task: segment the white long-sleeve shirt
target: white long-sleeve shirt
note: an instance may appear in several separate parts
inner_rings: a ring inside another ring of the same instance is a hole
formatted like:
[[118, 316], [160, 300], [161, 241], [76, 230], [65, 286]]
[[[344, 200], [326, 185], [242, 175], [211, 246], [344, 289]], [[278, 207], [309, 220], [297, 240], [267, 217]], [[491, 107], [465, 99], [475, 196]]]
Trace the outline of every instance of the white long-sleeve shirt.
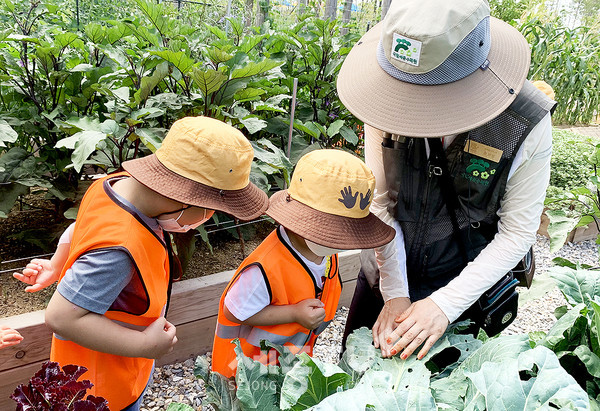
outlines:
[[[550, 175], [550, 164], [552, 140], [551, 114], [547, 114], [532, 130], [521, 146], [510, 169], [505, 193], [501, 201], [501, 207], [497, 214], [499, 216], [498, 231], [494, 238], [468, 266], [447, 285], [434, 292], [430, 297], [440, 308], [452, 323], [455, 320], [507, 272], [514, 267], [535, 241]], [[382, 220], [396, 229], [396, 236], [393, 241], [381, 247], [376, 248], [375, 252], [380, 272], [380, 289], [385, 301], [399, 297], [410, 297], [409, 293], [406, 270], [406, 260], [403, 235], [399, 225], [388, 211], [389, 198], [387, 192], [387, 185], [383, 165], [382, 148], [383, 132], [365, 124], [365, 162], [372, 170], [376, 179], [376, 190], [370, 210]], [[443, 140], [446, 148], [456, 136], [448, 136]]]

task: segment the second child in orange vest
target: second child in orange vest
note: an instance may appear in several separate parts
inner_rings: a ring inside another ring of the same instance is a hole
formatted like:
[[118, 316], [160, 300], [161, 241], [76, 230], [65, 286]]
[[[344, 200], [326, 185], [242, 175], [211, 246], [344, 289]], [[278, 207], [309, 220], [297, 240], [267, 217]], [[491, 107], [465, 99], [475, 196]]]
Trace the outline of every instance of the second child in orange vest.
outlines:
[[[62, 365], [74, 364], [86, 367], [88, 371], [81, 376], [94, 384], [90, 394], [107, 398], [111, 410], [138, 410], [154, 366], [154, 360], [171, 351], [177, 340], [175, 326], [165, 319], [174, 257], [166, 231], [183, 232], [195, 228], [210, 218], [214, 210], [220, 210], [244, 220], [256, 218], [264, 212], [268, 203], [266, 195], [248, 180], [254, 152], [249, 142], [240, 131], [217, 120], [204, 117], [188, 117], [175, 122], [160, 147], [155, 154], [123, 163], [124, 172], [110, 175], [94, 182], [87, 191], [80, 205], [67, 257], [58, 276], [59, 283], [46, 311], [46, 323], [53, 332], [50, 359]], [[42, 288], [50, 282], [61, 264], [57, 255], [49, 267], [34, 263], [22, 280], [32, 286]]]
[[337, 310], [342, 284], [339, 273], [337, 252], [344, 250], [371, 248], [388, 243], [394, 238], [395, 231], [372, 214], [369, 209], [375, 186], [375, 179], [372, 173], [359, 158], [340, 150], [317, 150], [303, 156], [298, 162], [292, 177], [289, 189], [280, 191], [271, 197], [267, 214], [280, 224], [241, 264], [221, 297], [212, 356], [212, 370], [226, 377], [235, 376], [237, 362], [232, 341], [237, 337], [245, 355], [267, 364], [278, 364], [275, 350], [260, 352], [260, 341], [265, 340], [288, 347], [293, 353], [307, 352], [310, 356], [318, 336], [332, 320]]

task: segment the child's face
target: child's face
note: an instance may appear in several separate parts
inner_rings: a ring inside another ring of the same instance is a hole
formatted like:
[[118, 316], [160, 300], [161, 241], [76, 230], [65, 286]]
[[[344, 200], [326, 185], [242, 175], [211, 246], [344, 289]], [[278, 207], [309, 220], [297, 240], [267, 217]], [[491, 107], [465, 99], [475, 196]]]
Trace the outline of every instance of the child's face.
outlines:
[[339, 253], [340, 252], [344, 250], [332, 248], [320, 245], [305, 239], [306, 244], [309, 249], [316, 255], [322, 257], [328, 256]]

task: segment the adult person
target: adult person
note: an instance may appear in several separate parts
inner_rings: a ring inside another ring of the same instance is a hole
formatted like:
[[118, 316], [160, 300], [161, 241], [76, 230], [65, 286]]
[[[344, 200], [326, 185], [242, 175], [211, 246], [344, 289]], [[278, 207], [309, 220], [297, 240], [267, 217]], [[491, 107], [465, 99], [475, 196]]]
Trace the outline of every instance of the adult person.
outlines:
[[74, 364], [86, 367], [88, 371], [82, 376], [94, 384], [90, 394], [106, 398], [112, 410], [138, 410], [152, 373], [155, 359], [171, 351], [177, 340], [175, 327], [165, 319], [173, 263], [169, 237], [163, 231], [183, 232], [196, 227], [208, 220], [216, 209], [246, 220], [256, 218], [266, 210], [268, 203], [267, 195], [248, 181], [253, 157], [253, 147], [240, 131], [220, 121], [206, 117], [186, 117], [175, 122], [155, 154], [123, 163], [124, 172], [110, 175], [93, 183], [86, 193], [79, 208], [66, 263], [51, 269], [60, 271], [58, 287], [46, 309], [46, 323], [54, 333], [50, 358], [61, 365]]
[[372, 261], [365, 257], [348, 318], [345, 335], [359, 326], [372, 326], [374, 343], [386, 357], [399, 353], [405, 359], [422, 345], [417, 358], [422, 358], [453, 321], [477, 311], [476, 301], [521, 260], [534, 243], [549, 177], [551, 149], [550, 110], [555, 104], [526, 80], [530, 61], [529, 47], [522, 35], [509, 25], [490, 16], [488, 3], [483, 0], [395, 0], [384, 20], [364, 35], [348, 55], [341, 69], [337, 84], [340, 99], [353, 114], [365, 123], [365, 159], [377, 178], [376, 193], [371, 208], [375, 215], [397, 229], [395, 241], [376, 249]]

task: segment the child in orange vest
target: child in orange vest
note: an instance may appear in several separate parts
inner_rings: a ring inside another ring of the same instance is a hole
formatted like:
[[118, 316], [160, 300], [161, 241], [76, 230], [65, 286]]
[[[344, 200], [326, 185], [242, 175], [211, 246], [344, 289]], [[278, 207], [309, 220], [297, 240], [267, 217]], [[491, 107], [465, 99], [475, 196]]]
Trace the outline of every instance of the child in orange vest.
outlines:
[[307, 352], [310, 356], [317, 337], [334, 317], [341, 292], [337, 253], [342, 250], [373, 248], [387, 243], [393, 239], [395, 231], [368, 211], [376, 182], [373, 174], [359, 158], [340, 150], [316, 150], [302, 157], [297, 164], [289, 189], [273, 194], [266, 214], [282, 225], [274, 231], [243, 261], [221, 297], [212, 356], [212, 370], [230, 378], [235, 375], [237, 363], [232, 340], [238, 338], [245, 355], [267, 364], [278, 363], [274, 351], [266, 353], [260, 351], [260, 341], [265, 340], [288, 347], [294, 353]]
[[152, 373], [155, 359], [171, 351], [177, 340], [175, 327], [165, 319], [173, 256], [164, 231], [183, 232], [195, 228], [210, 218], [214, 210], [224, 211], [246, 221], [262, 215], [268, 204], [267, 196], [248, 180], [254, 150], [240, 131], [217, 120], [205, 117], [187, 117], [175, 122], [156, 154], [123, 163], [124, 172], [110, 175], [93, 183], [86, 193], [79, 208], [66, 261], [61, 257], [48, 266], [34, 261], [27, 273], [15, 276], [33, 287], [35, 291], [51, 283], [58, 273], [59, 283], [46, 311], [46, 323], [53, 332], [50, 359], [62, 365], [75, 364], [89, 369], [81, 378], [90, 380], [94, 385], [90, 393], [108, 399], [110, 410], [138, 410]]

